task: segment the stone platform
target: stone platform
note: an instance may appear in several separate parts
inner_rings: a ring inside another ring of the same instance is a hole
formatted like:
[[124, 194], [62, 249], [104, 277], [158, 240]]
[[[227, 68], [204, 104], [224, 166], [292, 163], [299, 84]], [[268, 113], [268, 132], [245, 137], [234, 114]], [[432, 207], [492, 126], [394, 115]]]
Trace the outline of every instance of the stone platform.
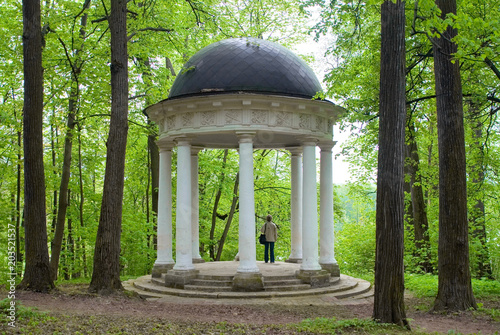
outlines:
[[237, 271], [239, 261], [230, 262], [211, 262], [194, 264], [195, 269], [199, 272], [197, 278], [190, 284], [181, 289], [177, 288], [165, 287], [162, 278], [153, 278], [149, 275], [128, 281], [123, 283], [125, 289], [134, 292], [145, 298], [162, 298], [170, 296], [176, 297], [214, 299], [241, 299], [286, 298], [326, 295], [332, 299], [359, 298], [368, 298], [372, 295], [370, 282], [344, 275], [330, 278], [330, 285], [322, 287], [313, 287], [297, 278], [297, 273], [300, 269], [300, 264], [279, 262], [273, 264], [261, 262], [256, 262], [263, 277], [264, 290], [256, 292], [233, 292], [232, 287], [232, 280]]

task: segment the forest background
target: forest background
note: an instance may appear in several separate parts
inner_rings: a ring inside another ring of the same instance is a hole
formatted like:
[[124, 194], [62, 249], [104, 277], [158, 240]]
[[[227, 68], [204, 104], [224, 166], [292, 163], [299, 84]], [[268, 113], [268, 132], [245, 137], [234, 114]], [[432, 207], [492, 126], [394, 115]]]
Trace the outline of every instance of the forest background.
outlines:
[[[377, 1], [262, 1], [132, 1], [128, 2], [129, 104], [129, 127], [127, 147], [120, 264], [122, 276], [137, 276], [150, 273], [156, 257], [156, 230], [158, 155], [154, 141], [158, 130], [143, 113], [145, 107], [166, 98], [176, 75], [190, 56], [208, 44], [230, 37], [251, 36], [272, 40], [293, 49], [310, 38], [327, 39], [326, 55], [315, 59], [323, 64], [325, 95], [348, 110], [340, 121], [340, 128], [349, 131], [351, 135], [342, 148], [342, 155], [351, 166], [349, 183], [335, 186], [336, 257], [342, 273], [373, 279], [375, 256], [375, 189], [377, 162], [378, 100], [380, 64], [380, 7]], [[42, 5], [44, 84], [44, 147], [49, 253], [60, 250], [59, 279], [90, 278], [101, 202], [110, 113], [109, 34], [107, 20], [109, 5], [106, 1], [45, 1]], [[500, 1], [458, 1], [459, 13], [447, 23], [459, 28], [457, 58], [460, 62], [464, 91], [468, 184], [470, 264], [473, 277], [479, 280], [500, 279], [500, 173], [498, 121], [500, 72], [496, 66], [500, 61]], [[436, 7], [432, 1], [407, 1], [407, 121], [405, 267], [406, 273], [436, 275], [438, 235], [438, 163], [435, 98], [431, 35], [444, 23], [436, 19]], [[17, 270], [20, 281], [23, 265], [23, 178], [22, 117], [23, 99], [22, 10], [20, 1], [2, 0], [0, 15], [0, 88], [2, 103], [0, 111], [0, 167], [2, 174], [0, 185], [0, 245], [7, 246], [8, 228], [15, 227]], [[234, 150], [202, 150], [199, 155], [200, 219], [200, 253], [205, 260], [233, 260], [238, 250], [238, 156]], [[256, 210], [257, 225], [270, 212], [280, 229], [276, 253], [277, 260], [285, 260], [290, 255], [290, 156], [284, 150], [258, 150], [254, 153]], [[0, 268], [8, 269], [7, 247], [0, 249]], [[58, 226], [64, 227], [61, 244], [55, 238]], [[1, 284], [11, 277], [3, 270], [0, 275]], [[313, 62], [313, 54], [303, 54], [305, 61]], [[175, 168], [172, 179], [174, 189], [177, 182]]]

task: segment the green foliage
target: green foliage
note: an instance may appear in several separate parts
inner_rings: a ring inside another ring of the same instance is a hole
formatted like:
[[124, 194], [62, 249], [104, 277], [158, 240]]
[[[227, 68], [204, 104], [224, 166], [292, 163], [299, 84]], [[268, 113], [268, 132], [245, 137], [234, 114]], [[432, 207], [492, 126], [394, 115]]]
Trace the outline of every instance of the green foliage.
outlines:
[[487, 297], [496, 296], [498, 297], [500, 290], [500, 281], [496, 280], [482, 279], [472, 279], [472, 283], [474, 294], [476, 298], [482, 298]]
[[[417, 297], [436, 297], [438, 286], [438, 276], [429, 274], [425, 275], [409, 274], [405, 274], [405, 288], [412, 292]], [[482, 279], [472, 279], [472, 285], [475, 298], [498, 297], [500, 290], [500, 282], [496, 280]]]
[[[157, 131], [142, 112], [146, 106], [166, 98], [177, 73], [188, 58], [203, 47], [223, 38], [243, 36], [253, 36], [276, 40], [290, 46], [302, 40], [306, 35], [304, 20], [306, 15], [295, 2], [288, 0], [275, 1], [187, 2], [129, 2], [128, 37], [130, 102], [129, 107], [129, 127], [123, 208], [121, 263], [122, 275], [139, 275], [149, 273], [156, 258], [156, 218], [152, 208], [152, 192], [149, 153], [147, 149], [147, 135], [154, 135]], [[109, 2], [92, 2], [84, 9], [83, 2], [65, 1], [41, 4], [45, 46], [43, 50], [45, 103], [44, 110], [45, 165], [47, 193], [47, 217], [49, 241], [53, 238], [56, 217], [70, 98], [74, 98], [74, 106], [76, 127], [72, 133], [73, 139], [69, 201], [59, 272], [61, 279], [90, 277], [101, 202], [110, 111], [109, 32], [106, 17], [109, 13]], [[0, 187], [0, 244], [6, 242], [5, 232], [8, 225], [22, 222], [22, 147], [17, 138], [22, 130], [22, 13], [20, 3], [8, 0], [2, 2], [0, 30], [4, 37], [0, 42], [0, 90], [2, 102], [0, 113], [0, 167], [3, 172]], [[219, 183], [220, 164], [212, 164], [219, 150], [200, 152], [200, 223], [200, 238], [203, 247], [218, 243], [226, 222], [217, 218], [213, 241], [209, 237], [214, 196]], [[286, 211], [286, 189], [282, 170], [286, 169], [285, 156], [274, 161], [276, 150], [262, 164], [272, 167], [275, 162], [281, 170], [269, 169], [269, 174], [256, 177], [256, 185], [267, 183], [266, 187], [258, 186], [258, 211], [261, 216], [271, 211], [283, 226], [281, 231], [283, 243], [287, 238], [287, 222], [289, 215]], [[219, 214], [225, 215], [229, 212], [237, 169], [237, 155], [233, 152], [228, 162]], [[233, 259], [238, 249], [238, 212], [236, 211], [222, 254], [224, 260]], [[277, 246], [277, 253], [286, 255], [287, 243]], [[0, 266], [6, 267], [5, 248], [0, 253]], [[22, 251], [24, 233], [22, 227], [20, 233]], [[173, 171], [173, 187], [176, 182], [176, 172]], [[17, 181], [21, 187], [17, 194]], [[19, 212], [16, 206], [17, 200], [20, 204]], [[3, 272], [0, 278], [8, 279]], [[16, 175], [19, 166], [21, 175]]]
[[370, 186], [358, 187], [360, 186], [351, 185], [340, 191], [340, 197], [346, 212], [346, 220], [342, 225], [341, 222], [337, 222], [336, 233], [336, 258], [342, 273], [353, 275], [372, 275], [374, 270], [375, 260], [375, 210], [374, 187]]
[[438, 283], [438, 277], [434, 275], [427, 275], [405, 274], [405, 288], [410, 291], [417, 297], [435, 297], [437, 293]]

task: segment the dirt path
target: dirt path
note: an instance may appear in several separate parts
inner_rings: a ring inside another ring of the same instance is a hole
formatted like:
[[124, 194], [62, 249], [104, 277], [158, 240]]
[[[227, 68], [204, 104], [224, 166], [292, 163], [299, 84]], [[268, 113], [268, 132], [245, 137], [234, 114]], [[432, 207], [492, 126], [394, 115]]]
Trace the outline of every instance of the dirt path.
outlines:
[[[255, 304], [243, 304], [236, 302], [225, 303], [208, 299], [190, 300], [175, 300], [149, 301], [136, 297], [117, 296], [101, 297], [85, 293], [85, 287], [81, 286], [47, 294], [28, 292], [18, 292], [16, 297], [24, 306], [35, 307], [42, 311], [48, 311], [62, 316], [91, 317], [97, 320], [113, 319], [119, 322], [160, 322], [226, 322], [231, 324], [258, 325], [297, 323], [307, 318], [326, 317], [339, 319], [370, 318], [373, 306], [369, 300], [362, 303], [357, 302], [352, 304], [344, 300], [340, 305], [333, 302], [329, 304], [281, 304], [274, 302]], [[449, 315], [433, 314], [417, 310], [412, 307], [406, 312], [413, 330], [446, 334], [451, 330], [465, 334], [481, 333], [482, 335], [491, 334], [500, 331], [500, 322], [494, 322], [487, 314], [474, 312], [466, 312]], [[494, 301], [483, 304], [485, 308], [500, 308], [500, 301]], [[407, 306], [415, 306], [423, 303], [411, 297], [407, 302]]]

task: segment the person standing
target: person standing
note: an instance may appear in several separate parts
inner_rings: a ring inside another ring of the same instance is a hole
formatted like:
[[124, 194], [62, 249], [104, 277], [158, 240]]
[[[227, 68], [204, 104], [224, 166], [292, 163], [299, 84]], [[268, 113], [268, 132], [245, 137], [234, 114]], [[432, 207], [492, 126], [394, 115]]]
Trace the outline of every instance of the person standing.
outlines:
[[[272, 222], [272, 216], [268, 214], [266, 218], [266, 222], [261, 228], [261, 233], [265, 235], [266, 239], [265, 246], [265, 251], [264, 258], [266, 263], [270, 262], [273, 263], [275, 262], [274, 251], [274, 245], [277, 239], [277, 228], [276, 224]], [[270, 258], [268, 257], [270, 253]]]

